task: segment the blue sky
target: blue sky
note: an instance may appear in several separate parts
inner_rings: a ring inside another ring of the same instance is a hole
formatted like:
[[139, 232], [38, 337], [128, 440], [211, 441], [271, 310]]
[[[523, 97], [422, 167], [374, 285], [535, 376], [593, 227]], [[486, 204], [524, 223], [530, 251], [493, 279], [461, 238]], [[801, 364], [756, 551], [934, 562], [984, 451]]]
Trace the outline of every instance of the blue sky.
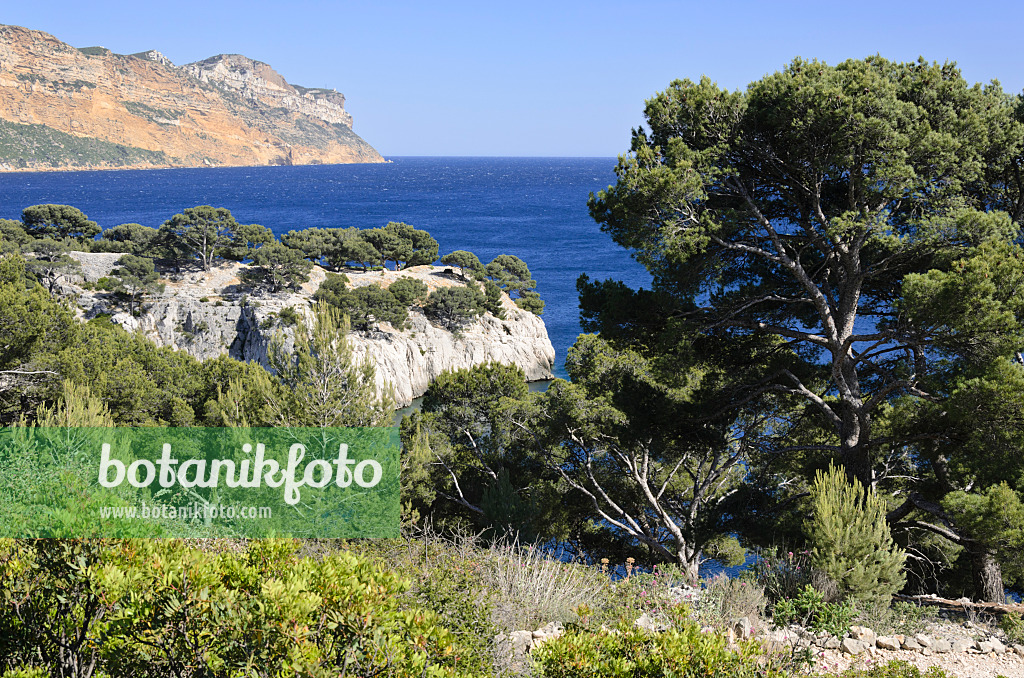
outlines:
[[101, 45], [123, 54], [157, 48], [178, 65], [221, 53], [240, 53], [273, 65], [288, 81], [306, 86], [333, 87], [344, 93], [358, 133], [385, 155], [440, 155], [615, 156], [627, 149], [630, 128], [642, 122], [643, 102], [676, 78], [698, 79], [703, 74], [733, 90], [778, 69], [797, 55], [832, 62], [878, 53], [893, 60], [956, 60], [970, 82], [996, 79], [1015, 94], [1024, 88], [1024, 45], [1018, 33], [1024, 22], [1024, 2], [971, 2], [729, 2], [543, 2], [364, 2], [174, 0], [169, 2], [34, 0], [4, 5], [0, 21], [46, 31], [77, 47]]

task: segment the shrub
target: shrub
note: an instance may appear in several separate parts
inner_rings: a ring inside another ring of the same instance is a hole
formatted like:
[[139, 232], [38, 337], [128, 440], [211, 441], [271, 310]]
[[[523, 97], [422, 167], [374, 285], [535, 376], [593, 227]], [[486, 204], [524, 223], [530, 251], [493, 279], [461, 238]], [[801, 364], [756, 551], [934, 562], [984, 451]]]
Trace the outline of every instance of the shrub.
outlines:
[[487, 280], [484, 283], [484, 306], [487, 312], [489, 312], [495, 317], [499, 319], [505, 319], [504, 309], [502, 303], [502, 293], [500, 288], [493, 281]]
[[380, 322], [387, 322], [399, 330], [406, 329], [408, 321], [408, 305], [403, 303], [389, 290], [373, 284], [352, 288], [347, 288], [348, 278], [344, 275], [329, 274], [314, 295], [314, 300], [322, 300], [337, 308], [349, 317], [352, 328], [358, 330], [371, 330]]
[[439, 624], [437, 615], [403, 602], [410, 582], [353, 554], [336, 552], [317, 559], [299, 557], [294, 540], [254, 540], [241, 552], [192, 549], [180, 540], [37, 540], [33, 542], [6, 542], [0, 549], [0, 587], [16, 594], [5, 599], [0, 611], [0, 638], [8, 668], [43, 667], [52, 675], [87, 675], [73, 671], [70, 662], [83, 667], [96, 658], [96, 673], [137, 678], [170, 676], [300, 675], [318, 678], [340, 675], [376, 675], [455, 676], [457, 658], [471, 651]]
[[794, 623], [816, 632], [825, 631], [840, 638], [845, 634], [857, 613], [856, 609], [848, 603], [826, 603], [821, 594], [808, 584], [797, 598], [780, 600], [775, 604], [773, 612], [773, 624], [779, 628]]
[[1011, 643], [1024, 643], [1024, 619], [1020, 612], [1010, 611], [1003, 615], [998, 624], [999, 628], [1005, 633], [1007, 640]]
[[894, 660], [884, 664], [880, 664], [867, 668], [850, 668], [841, 674], [841, 678], [951, 678], [948, 674], [937, 666], [929, 667], [924, 673], [917, 666], [901, 660]]
[[751, 569], [754, 578], [763, 589], [768, 602], [773, 604], [777, 601], [798, 596], [808, 584], [821, 594], [826, 602], [834, 602], [839, 599], [838, 587], [827, 575], [811, 565], [809, 551], [787, 551], [781, 547], [773, 551], [758, 551]]
[[538, 675], [547, 678], [599, 678], [675, 676], [715, 676], [719, 678], [735, 678], [751, 676], [763, 676], [767, 678], [781, 678], [790, 674], [781, 662], [761, 654], [756, 643], [743, 643], [739, 652], [727, 650], [725, 638], [718, 634], [702, 634], [696, 624], [687, 621], [678, 629], [673, 628], [658, 634], [651, 634], [624, 623], [611, 632], [590, 633], [571, 629], [559, 638], [547, 642], [532, 653]]
[[278, 313], [277, 316], [282, 325], [287, 326], [294, 326], [298, 324], [300, 320], [300, 316], [293, 306], [283, 307]]
[[805, 526], [812, 546], [811, 561], [814, 566], [824, 571], [836, 581], [844, 595], [854, 600], [887, 604], [906, 580], [902, 569], [907, 555], [894, 544], [889, 529], [884, 501], [872, 490], [865, 491], [859, 483], [850, 484], [841, 470], [830, 465], [828, 473], [818, 472], [811, 491], [812, 516]]

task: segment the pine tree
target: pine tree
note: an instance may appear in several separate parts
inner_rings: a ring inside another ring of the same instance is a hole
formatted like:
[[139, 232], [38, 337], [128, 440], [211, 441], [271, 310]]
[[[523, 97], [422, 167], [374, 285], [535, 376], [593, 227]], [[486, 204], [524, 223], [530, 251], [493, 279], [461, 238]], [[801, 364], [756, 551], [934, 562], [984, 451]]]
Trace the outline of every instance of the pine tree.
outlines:
[[905, 581], [903, 570], [906, 553], [894, 545], [886, 518], [885, 504], [872, 489], [866, 492], [862, 484], [848, 482], [844, 472], [831, 465], [827, 473], [818, 471], [811, 492], [812, 516], [805, 526], [812, 548], [811, 564], [825, 572], [837, 582], [847, 598], [860, 602], [888, 604], [892, 595], [902, 587]]
[[349, 323], [339, 310], [324, 302], [318, 302], [314, 309], [315, 319], [311, 327], [301, 323], [294, 332], [294, 346], [289, 350], [283, 334], [274, 337], [269, 347], [268, 360], [280, 386], [265, 393], [272, 423], [281, 426], [331, 427], [358, 426], [388, 426], [394, 417], [394, 399], [389, 386], [379, 393], [376, 383], [374, 364], [368, 355], [359, 360], [348, 340]]

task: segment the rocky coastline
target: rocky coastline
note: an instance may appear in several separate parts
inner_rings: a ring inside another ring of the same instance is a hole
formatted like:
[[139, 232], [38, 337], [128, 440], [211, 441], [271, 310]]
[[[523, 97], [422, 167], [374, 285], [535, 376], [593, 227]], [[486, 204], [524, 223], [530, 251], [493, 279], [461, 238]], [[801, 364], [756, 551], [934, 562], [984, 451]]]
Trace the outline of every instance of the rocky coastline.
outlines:
[[[127, 330], [140, 332], [156, 344], [182, 350], [202, 360], [226, 354], [234, 358], [267, 364], [267, 349], [274, 336], [280, 333], [288, 346], [295, 330], [281, 321], [278, 314], [287, 307], [309, 319], [311, 297], [326, 276], [326, 271], [314, 266], [309, 281], [295, 292], [253, 294], [238, 278], [245, 264], [225, 261], [210, 271], [190, 271], [178, 274], [164, 270], [166, 289], [146, 301], [142, 313], [135, 317], [113, 304], [109, 294], [87, 288], [113, 270], [122, 254], [74, 252], [70, 255], [81, 263], [82, 275], [61, 286], [61, 295], [74, 299], [83, 320], [106, 314]], [[519, 308], [505, 295], [502, 300], [506, 319], [499, 319], [487, 312], [455, 334], [434, 324], [415, 306], [409, 312], [410, 327], [401, 331], [384, 322], [371, 332], [352, 332], [349, 337], [357, 356], [369, 355], [375, 365], [378, 388], [391, 387], [399, 407], [407, 405], [424, 393], [432, 380], [445, 370], [463, 368], [491, 361], [520, 366], [529, 381], [551, 380], [555, 353], [542, 319]], [[449, 268], [432, 266], [418, 266], [400, 271], [346, 272], [353, 286], [389, 284], [402, 276], [422, 280], [431, 289], [465, 284]]]

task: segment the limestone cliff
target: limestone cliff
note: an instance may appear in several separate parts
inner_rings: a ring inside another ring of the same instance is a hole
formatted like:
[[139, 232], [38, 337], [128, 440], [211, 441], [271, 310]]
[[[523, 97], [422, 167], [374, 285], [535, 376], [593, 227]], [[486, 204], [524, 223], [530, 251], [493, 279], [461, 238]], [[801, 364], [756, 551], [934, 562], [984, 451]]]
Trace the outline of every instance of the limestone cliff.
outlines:
[[352, 130], [352, 116], [344, 109], [345, 97], [333, 90], [301, 88], [290, 84], [267, 64], [238, 55], [222, 55], [178, 68], [156, 50], [133, 55], [119, 55], [99, 47], [76, 49], [43, 32], [0, 25], [0, 169], [247, 165], [382, 162], [383, 158]]
[[[267, 346], [276, 333], [283, 333], [288, 344], [293, 331], [276, 320], [279, 310], [290, 306], [308, 318], [310, 297], [325, 277], [325, 271], [315, 266], [310, 281], [299, 292], [254, 297], [240, 286], [238, 274], [243, 264], [226, 263], [209, 272], [190, 273], [168, 282], [163, 294], [146, 303], [146, 311], [137, 318], [111, 308], [104, 295], [91, 292], [74, 283], [65, 287], [65, 293], [76, 296], [85, 317], [113, 311], [113, 320], [130, 330], [141, 332], [158, 344], [184, 350], [202, 359], [227, 353], [238, 359], [266, 363]], [[377, 331], [349, 335], [357, 356], [369, 355], [376, 366], [377, 385], [390, 384], [400, 405], [405, 405], [424, 393], [432, 380], [446, 369], [463, 368], [489, 361], [519, 365], [531, 381], [551, 379], [555, 353], [542, 319], [515, 306], [507, 297], [503, 298], [506, 320], [500, 320], [487, 313], [463, 329], [460, 337], [432, 324], [418, 308], [410, 309], [411, 328], [400, 332], [383, 322]], [[388, 284], [400, 276], [412, 276], [424, 281], [431, 288], [463, 284], [439, 267], [421, 266], [399, 272], [347, 273], [353, 285]], [[93, 282], [108, 274], [121, 254], [72, 253], [82, 264], [85, 280]]]

